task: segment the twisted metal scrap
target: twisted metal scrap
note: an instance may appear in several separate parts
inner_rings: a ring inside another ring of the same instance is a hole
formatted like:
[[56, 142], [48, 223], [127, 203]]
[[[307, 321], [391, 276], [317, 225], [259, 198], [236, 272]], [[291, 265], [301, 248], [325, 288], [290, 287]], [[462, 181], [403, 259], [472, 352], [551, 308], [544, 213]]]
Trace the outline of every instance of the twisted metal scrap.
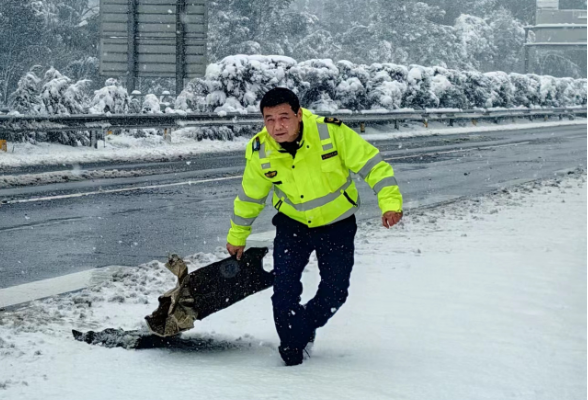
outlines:
[[173, 336], [190, 329], [194, 328], [194, 322], [198, 315], [197, 311], [193, 309], [194, 299], [190, 293], [189, 286], [190, 278], [188, 273], [188, 269], [184, 261], [178, 255], [174, 254], [169, 257], [168, 261], [165, 265], [178, 279], [176, 287], [166, 292], [158, 298], [159, 302], [159, 307], [150, 315], [146, 317], [150, 331], [156, 335], [163, 337]]

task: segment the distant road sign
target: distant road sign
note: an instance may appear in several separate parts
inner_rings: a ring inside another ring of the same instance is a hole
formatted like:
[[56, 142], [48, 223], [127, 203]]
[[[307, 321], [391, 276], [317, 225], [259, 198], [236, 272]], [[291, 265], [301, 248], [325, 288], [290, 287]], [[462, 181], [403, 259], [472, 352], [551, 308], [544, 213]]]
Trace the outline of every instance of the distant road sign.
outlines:
[[537, 0], [537, 1], [536, 5], [537, 9], [552, 9], [557, 10], [559, 7], [559, 0]]
[[[525, 74], [529, 72], [562, 76], [561, 73], [571, 73], [567, 71], [563, 72], [560, 68], [544, 69], [547, 59], [567, 60], [569, 64], [576, 66], [576, 74], [586, 77], [586, 59], [587, 37], [586, 10], [570, 9], [558, 10], [559, 1], [553, 1], [537, 0], [536, 25], [525, 27], [525, 51], [524, 68]], [[529, 35], [530, 31], [534, 35]]]
[[107, 76], [127, 75], [127, 86], [130, 91], [134, 90], [135, 77], [176, 77], [178, 93], [183, 87], [183, 79], [204, 76], [207, 63], [207, 49], [208, 11], [207, 0], [100, 0], [101, 33], [100, 46], [100, 74]]

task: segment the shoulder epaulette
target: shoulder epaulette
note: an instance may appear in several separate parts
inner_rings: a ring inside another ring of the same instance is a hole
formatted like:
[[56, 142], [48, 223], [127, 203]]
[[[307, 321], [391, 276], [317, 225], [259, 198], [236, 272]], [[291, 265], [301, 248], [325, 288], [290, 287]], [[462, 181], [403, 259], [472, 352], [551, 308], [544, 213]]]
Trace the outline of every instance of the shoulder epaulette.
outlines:
[[253, 152], [261, 150], [260, 149], [260, 141], [259, 137], [256, 137], [253, 141], [252, 146], [252, 150]]
[[332, 117], [325, 117], [324, 120], [325, 123], [334, 124], [341, 127], [342, 121], [336, 118]]

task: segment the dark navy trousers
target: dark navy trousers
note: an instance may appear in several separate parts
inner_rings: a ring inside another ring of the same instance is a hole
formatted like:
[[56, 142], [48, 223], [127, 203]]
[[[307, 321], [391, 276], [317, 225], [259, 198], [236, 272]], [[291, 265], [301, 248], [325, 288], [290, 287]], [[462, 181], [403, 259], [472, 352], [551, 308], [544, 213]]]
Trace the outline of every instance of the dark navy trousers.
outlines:
[[[312, 228], [291, 219], [283, 214], [279, 213], [271, 220], [276, 227], [276, 236], [274, 242], [274, 292], [272, 299], [275, 324], [282, 346], [302, 348], [306, 345], [313, 331], [325, 324], [345, 302], [348, 295], [349, 280], [354, 262], [354, 240], [357, 229], [355, 215], [328, 226]], [[309, 260], [312, 251], [316, 251], [321, 280], [315, 297], [305, 305], [300, 304], [303, 287], [301, 281], [302, 273]]]

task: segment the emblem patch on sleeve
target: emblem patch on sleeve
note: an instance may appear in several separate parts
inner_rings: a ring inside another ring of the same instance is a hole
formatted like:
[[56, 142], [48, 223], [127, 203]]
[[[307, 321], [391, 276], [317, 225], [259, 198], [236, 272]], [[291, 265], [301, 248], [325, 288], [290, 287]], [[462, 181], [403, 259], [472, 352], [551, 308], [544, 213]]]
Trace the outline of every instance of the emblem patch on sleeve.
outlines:
[[342, 123], [342, 121], [336, 118], [332, 117], [325, 117], [324, 122], [327, 123], [334, 124], [338, 126], [340, 126]]
[[265, 173], [265, 176], [269, 178], [274, 178], [277, 174], [279, 172], [275, 171], [270, 171]]
[[335, 151], [325, 154], [322, 155], [322, 159], [325, 160], [329, 159], [330, 158], [334, 157], [338, 155], [338, 152], [336, 151]]

